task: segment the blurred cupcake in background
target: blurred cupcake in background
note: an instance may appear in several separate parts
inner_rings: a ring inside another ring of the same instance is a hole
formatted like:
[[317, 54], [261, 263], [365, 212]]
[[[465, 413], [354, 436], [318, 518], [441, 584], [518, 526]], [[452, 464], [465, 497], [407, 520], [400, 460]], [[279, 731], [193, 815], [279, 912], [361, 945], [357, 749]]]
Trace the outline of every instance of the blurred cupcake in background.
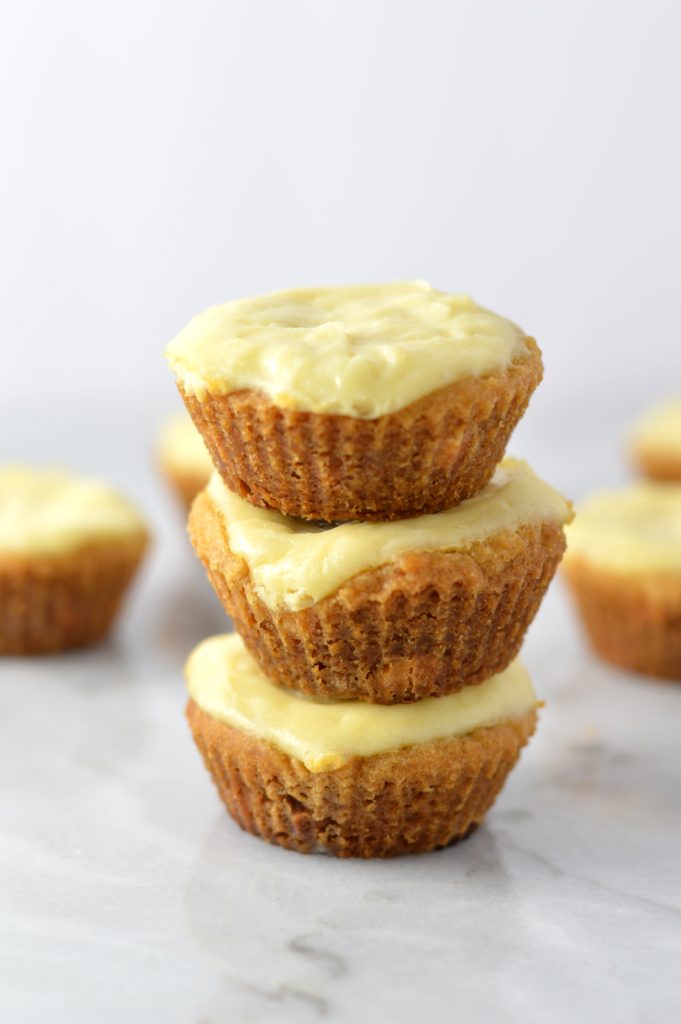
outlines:
[[0, 467], [0, 654], [40, 654], [93, 645], [109, 632], [124, 595], [137, 570], [148, 543], [148, 530], [136, 509], [110, 486], [97, 480], [83, 479], [63, 471], [22, 466]]
[[166, 480], [188, 510], [194, 498], [208, 483], [213, 467], [210, 457], [201, 437], [187, 413], [182, 412], [167, 420], [159, 432], [156, 450], [157, 460]]
[[574, 522], [566, 527], [567, 547], [563, 567], [593, 648], [604, 659], [622, 668], [663, 678], [681, 680], [681, 484], [649, 482], [645, 481], [616, 490], [599, 492], [580, 505]]
[[681, 395], [658, 404], [646, 412], [635, 424], [629, 437], [628, 444], [630, 457], [639, 472], [651, 479], [663, 481], [681, 481]]

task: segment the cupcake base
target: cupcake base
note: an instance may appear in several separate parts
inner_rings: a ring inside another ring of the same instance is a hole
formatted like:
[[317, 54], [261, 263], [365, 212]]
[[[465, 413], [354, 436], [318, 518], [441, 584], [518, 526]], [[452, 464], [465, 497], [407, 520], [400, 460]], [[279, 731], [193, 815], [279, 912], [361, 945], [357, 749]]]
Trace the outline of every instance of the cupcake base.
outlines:
[[535, 342], [528, 338], [526, 354], [503, 370], [481, 377], [457, 381], [395, 412], [372, 420], [280, 409], [262, 392], [244, 390], [221, 395], [208, 393], [200, 399], [180, 388], [182, 397], [227, 487], [255, 505], [276, 509], [288, 515], [331, 522], [389, 520], [442, 511], [477, 493], [489, 480], [542, 375], [541, 355]]
[[124, 541], [99, 542], [62, 555], [25, 558], [4, 555], [0, 560], [0, 654], [19, 655], [45, 654], [91, 645], [101, 640], [109, 631], [125, 592], [138, 567], [146, 546], [146, 538], [139, 537]]
[[207, 493], [198, 496], [190, 516], [190, 536], [213, 587], [252, 654], [272, 681], [305, 694], [337, 700], [364, 700], [384, 704], [411, 702], [430, 696], [445, 696], [502, 671], [516, 656], [566, 546], [560, 524], [534, 523], [494, 534], [463, 552], [430, 551], [409, 553], [384, 566], [362, 572], [342, 585], [334, 594], [301, 611], [273, 611], [259, 597], [244, 558], [231, 552], [224, 520]]
[[636, 467], [648, 479], [661, 482], [681, 482], [681, 452], [677, 455], [661, 452], [636, 450], [633, 454], [633, 460]]
[[596, 652], [607, 661], [621, 668], [665, 679], [681, 680], [681, 583], [678, 578], [652, 577], [638, 579], [632, 576], [610, 573], [574, 558], [565, 566], [565, 572], [590, 640]]
[[302, 853], [325, 852], [340, 857], [380, 858], [439, 849], [465, 837], [482, 821], [536, 726], [536, 711], [459, 737], [451, 737], [363, 758], [354, 758], [337, 771], [314, 773], [275, 746], [211, 717], [190, 699], [186, 713], [196, 744], [231, 816], [245, 830], [269, 842]]
[[186, 510], [189, 510], [195, 498], [206, 485], [208, 481], [206, 473], [202, 472], [180, 471], [173, 469], [161, 463], [161, 470], [165, 479]]

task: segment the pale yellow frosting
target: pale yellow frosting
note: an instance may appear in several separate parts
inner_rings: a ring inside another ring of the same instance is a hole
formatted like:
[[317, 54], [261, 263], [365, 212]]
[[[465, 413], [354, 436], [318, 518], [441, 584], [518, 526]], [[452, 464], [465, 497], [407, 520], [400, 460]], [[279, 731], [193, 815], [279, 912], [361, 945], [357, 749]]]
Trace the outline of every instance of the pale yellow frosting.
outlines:
[[158, 455], [161, 463], [171, 471], [180, 474], [204, 475], [207, 481], [213, 470], [213, 464], [200, 434], [189, 416], [185, 413], [180, 413], [165, 422], [159, 434], [158, 445]]
[[630, 436], [630, 444], [633, 451], [637, 453], [681, 458], [681, 397], [667, 401], [655, 407], [642, 416], [635, 425]]
[[123, 537], [145, 532], [144, 522], [133, 506], [110, 487], [102, 482], [79, 478], [63, 471], [31, 468], [24, 466], [8, 466], [0, 469], [0, 555], [45, 555], [63, 553], [74, 550], [88, 542]]
[[245, 559], [259, 596], [272, 609], [300, 610], [333, 593], [341, 584], [362, 571], [388, 563], [408, 552], [430, 550], [462, 550], [494, 533], [530, 522], [566, 523], [571, 515], [569, 503], [555, 490], [536, 476], [526, 463], [508, 458], [498, 467], [491, 482], [476, 496], [447, 511], [393, 522], [355, 522], [327, 527], [285, 516], [278, 512], [257, 508], [227, 489], [218, 475], [214, 474], [208, 487], [208, 494], [223, 516], [231, 550]]
[[618, 490], [598, 492], [578, 507], [574, 523], [566, 531], [568, 543], [565, 561], [580, 559], [607, 570], [629, 573], [678, 573], [681, 569], [681, 484], [669, 484], [640, 482]]
[[477, 305], [469, 296], [443, 294], [422, 281], [381, 285], [289, 290], [212, 307], [194, 318], [168, 347], [166, 355], [183, 388], [201, 397], [204, 393], [223, 394], [241, 389], [263, 390], [278, 407], [328, 414], [340, 414], [369, 419], [393, 412], [448, 384], [503, 368], [525, 349], [524, 335], [513, 323]]
[[528, 674], [517, 659], [503, 672], [478, 685], [467, 687], [455, 694], [439, 698], [428, 698], [412, 704], [381, 705], [358, 701], [336, 702], [314, 699], [277, 686], [266, 677], [237, 634], [213, 636], [202, 642], [191, 655], [185, 667], [189, 693], [199, 707], [209, 715], [238, 729], [266, 740], [301, 762], [312, 772], [331, 771], [341, 767], [352, 756], [366, 757], [408, 745], [421, 744], [440, 738], [458, 736], [509, 718], [522, 716], [538, 705]]

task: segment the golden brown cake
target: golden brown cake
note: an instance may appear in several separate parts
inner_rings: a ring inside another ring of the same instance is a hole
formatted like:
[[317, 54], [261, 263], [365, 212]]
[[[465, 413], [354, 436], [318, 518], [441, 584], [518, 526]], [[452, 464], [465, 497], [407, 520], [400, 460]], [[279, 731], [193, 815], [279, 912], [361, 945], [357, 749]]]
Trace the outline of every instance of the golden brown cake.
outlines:
[[215, 590], [262, 669], [277, 683], [305, 693], [335, 699], [356, 699], [387, 704], [449, 694], [503, 670], [516, 655], [564, 550], [563, 524], [572, 516], [569, 503], [521, 462], [507, 458], [483, 492], [452, 509], [420, 518], [389, 523], [351, 523], [325, 528], [254, 507], [228, 490], [217, 475], [195, 502], [190, 517], [190, 536]]
[[598, 654], [619, 667], [663, 678], [681, 680], [681, 485], [640, 483], [619, 490], [599, 493], [582, 505], [572, 526], [568, 527], [568, 544], [564, 569], [591, 643]]
[[207, 484], [213, 471], [213, 466], [210, 456], [200, 435], [189, 416], [184, 412], [166, 421], [159, 433], [157, 445], [157, 460], [164, 475], [173, 490], [177, 495], [187, 510], [195, 497]]
[[681, 398], [676, 398], [657, 405], [646, 413], [636, 424], [629, 438], [629, 450], [631, 458], [637, 469], [650, 479], [661, 481], [674, 481], [681, 482]]
[[186, 404], [226, 485], [251, 503], [302, 518], [327, 521], [388, 520], [441, 511], [475, 494], [488, 482], [543, 373], [538, 345], [509, 321], [477, 305], [467, 296], [450, 296], [421, 283], [391, 285], [298, 290], [218, 306], [195, 318], [169, 347], [167, 354]]
[[136, 571], [149, 539], [143, 522], [134, 508], [107, 485], [61, 472], [14, 466], [0, 469], [0, 654], [39, 654], [95, 644], [109, 631], [126, 589]]
[[337, 704], [306, 698], [274, 686], [261, 672], [236, 635], [205, 640], [188, 660], [187, 675], [190, 697], [187, 713], [193, 736], [228, 811], [242, 828], [272, 843], [303, 853], [326, 852], [341, 857], [383, 857], [434, 850], [464, 838], [482, 821], [535, 728], [537, 701], [526, 673], [518, 663], [480, 686], [452, 696], [390, 707], [360, 703]]

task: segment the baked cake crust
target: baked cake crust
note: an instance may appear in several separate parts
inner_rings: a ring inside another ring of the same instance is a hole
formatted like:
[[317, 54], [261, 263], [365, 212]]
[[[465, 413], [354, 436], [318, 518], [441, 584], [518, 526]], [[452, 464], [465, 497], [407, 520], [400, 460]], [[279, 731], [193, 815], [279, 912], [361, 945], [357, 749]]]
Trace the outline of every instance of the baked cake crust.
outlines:
[[211, 717], [190, 700], [186, 712], [196, 744], [230, 814], [243, 829], [272, 843], [303, 853], [324, 852], [340, 857], [385, 857], [430, 851], [464, 838], [482, 821], [536, 726], [536, 711], [457, 737], [440, 739], [363, 758], [357, 756], [335, 771], [314, 773], [274, 745]]
[[595, 650], [606, 660], [619, 667], [665, 679], [681, 680], [681, 581], [678, 575], [649, 574], [640, 576], [610, 571], [593, 566], [584, 559], [573, 556], [566, 564], [564, 569], [590, 640]]
[[526, 353], [503, 369], [481, 377], [459, 380], [392, 413], [373, 419], [295, 411], [278, 407], [262, 391], [242, 390], [223, 395], [205, 394], [201, 399], [179, 387], [182, 397], [227, 487], [255, 505], [279, 510], [288, 515], [331, 522], [390, 520], [438, 512], [475, 495], [489, 480], [542, 375], [541, 353], [533, 339], [526, 338]]
[[515, 657], [565, 549], [562, 526], [551, 523], [532, 523], [493, 534], [462, 552], [434, 550], [404, 554], [389, 564], [363, 571], [346, 582], [333, 594], [304, 609], [272, 611], [258, 595], [246, 561], [230, 550], [226, 522], [206, 492], [197, 497], [188, 520], [191, 540], [208, 573], [210, 582], [254, 657], [271, 680], [306, 694], [334, 699], [356, 699], [388, 704], [450, 694], [502, 671]]
[[52, 555], [0, 555], [0, 654], [26, 655], [48, 653], [91, 645], [102, 639], [110, 629], [126, 590], [138, 567], [147, 545], [146, 534], [89, 543], [73, 551]]

